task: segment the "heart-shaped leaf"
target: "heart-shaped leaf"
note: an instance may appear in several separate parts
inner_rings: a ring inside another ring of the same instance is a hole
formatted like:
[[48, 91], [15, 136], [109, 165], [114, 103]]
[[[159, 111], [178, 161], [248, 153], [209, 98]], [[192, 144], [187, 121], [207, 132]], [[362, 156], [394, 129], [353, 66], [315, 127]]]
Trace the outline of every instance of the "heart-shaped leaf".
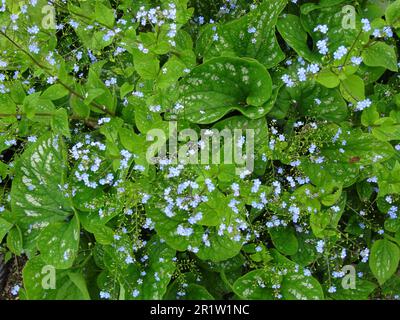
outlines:
[[210, 60], [203, 64], [193, 69], [191, 73], [181, 81], [179, 90], [180, 96], [178, 103], [183, 106], [183, 114], [186, 120], [196, 123], [211, 123], [216, 121], [229, 112], [235, 109], [240, 111], [245, 110], [248, 106], [261, 107], [270, 99], [272, 92], [272, 80], [267, 70], [261, 64], [254, 60], [237, 58], [223, 57]]

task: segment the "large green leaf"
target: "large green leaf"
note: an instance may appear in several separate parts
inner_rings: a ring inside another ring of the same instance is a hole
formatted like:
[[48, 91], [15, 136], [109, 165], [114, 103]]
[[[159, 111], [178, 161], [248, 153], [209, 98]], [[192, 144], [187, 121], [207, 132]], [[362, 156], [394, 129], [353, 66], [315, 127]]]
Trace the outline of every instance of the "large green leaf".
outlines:
[[40, 250], [42, 259], [48, 264], [53, 266], [58, 269], [66, 269], [71, 268], [78, 253], [80, 234], [80, 224], [77, 218], [75, 216], [70, 222], [55, 222], [46, 227], [39, 235], [37, 243], [38, 249]]
[[14, 254], [18, 256], [22, 254], [24, 249], [23, 244], [24, 246], [22, 234], [20, 228], [17, 226], [13, 226], [8, 233], [7, 238], [7, 246], [10, 251]]
[[310, 85], [305, 86], [301, 93], [300, 99], [298, 101], [298, 109], [302, 115], [314, 117], [318, 119], [331, 121], [334, 122], [340, 122], [347, 118], [348, 112], [347, 106], [340, 93], [337, 89], [330, 89], [318, 84]]
[[376, 67], [383, 67], [395, 72], [398, 70], [397, 63], [397, 58], [396, 53], [394, 47], [391, 46], [383, 42], [375, 42], [365, 49], [362, 54], [363, 61], [367, 66]]
[[226, 209], [229, 203], [228, 199], [220, 191], [216, 190], [209, 196], [208, 201], [200, 204], [197, 211], [202, 212], [202, 219], [197, 223], [206, 226], [216, 226], [222, 223], [223, 219], [226, 215]]
[[259, 300], [270, 300], [274, 299], [273, 291], [271, 288], [271, 277], [270, 273], [265, 270], [261, 269], [250, 271], [250, 272], [237, 279], [233, 285], [234, 292], [242, 299]]
[[382, 162], [391, 158], [394, 154], [394, 149], [389, 143], [377, 140], [371, 134], [359, 132], [355, 130], [345, 131], [344, 132], [340, 140], [345, 140], [346, 144], [341, 148], [337, 146], [328, 146], [322, 149], [322, 154], [330, 159], [334, 159], [338, 162], [346, 163], [350, 165], [352, 159], [357, 159], [359, 165], [368, 165], [374, 163]]
[[384, 196], [388, 194], [395, 194], [400, 193], [400, 161], [389, 161], [383, 164], [378, 164], [376, 167], [376, 171], [378, 179], [379, 192], [379, 196]]
[[311, 52], [307, 44], [307, 38], [308, 36], [302, 25], [299, 17], [291, 14], [287, 14], [280, 18], [277, 24], [277, 28], [279, 32], [289, 46], [300, 56], [310, 61], [316, 61], [317, 59], [316, 54]]
[[[64, 144], [60, 137], [50, 134], [46, 134], [41, 137], [23, 153], [18, 163], [15, 177], [12, 185], [11, 194], [11, 205], [13, 218], [21, 228], [27, 237], [26, 231], [29, 231], [29, 238], [34, 238], [40, 231], [51, 223], [62, 222], [72, 214], [71, 199], [68, 199], [61, 187], [64, 186], [66, 173], [66, 153]], [[35, 245], [32, 241], [28, 246]]]
[[372, 130], [372, 134], [378, 139], [382, 141], [385, 141], [400, 140], [400, 124], [396, 122], [393, 118], [383, 117], [385, 118], [381, 118], [374, 122], [374, 127]]
[[210, 60], [203, 64], [193, 69], [191, 73], [181, 81], [179, 89], [180, 96], [178, 103], [184, 106], [184, 117], [191, 122], [198, 123], [211, 123], [216, 121], [232, 110], [244, 111], [248, 106], [261, 107], [270, 99], [272, 92], [272, 80], [266, 69], [259, 63], [254, 60], [237, 58], [223, 57]]
[[201, 243], [201, 239], [203, 232], [203, 227], [199, 225], [193, 225], [189, 226], [193, 229], [193, 233], [189, 237], [183, 236], [178, 236], [177, 231], [178, 226], [182, 224], [183, 218], [178, 215], [172, 218], [168, 218], [163, 211], [157, 208], [147, 207], [146, 210], [147, 215], [154, 221], [155, 225], [155, 229], [158, 235], [166, 241], [169, 246], [176, 250], [181, 251], [185, 251], [190, 246], [194, 247], [198, 247]]
[[[275, 25], [279, 15], [289, 1], [285, 0], [265, 1], [256, 8], [241, 18], [222, 25], [217, 25], [215, 32], [212, 25], [207, 26], [203, 31], [198, 42], [199, 44], [197, 48], [201, 55], [208, 59], [220, 56], [227, 56], [250, 57], [256, 59], [267, 68], [271, 68], [284, 59], [284, 55], [276, 39], [275, 32]], [[256, 29], [255, 33], [249, 32], [251, 27]], [[214, 35], [218, 35], [218, 40], [214, 40]]]
[[398, 246], [394, 243], [386, 239], [376, 240], [372, 246], [369, 261], [369, 265], [373, 274], [377, 279], [380, 285], [386, 282], [396, 271], [398, 267], [400, 259], [400, 250]]
[[364, 82], [359, 76], [355, 75], [350, 75], [345, 79], [341, 81], [340, 88], [343, 98], [353, 103], [357, 103], [357, 102], [365, 99], [365, 86]]
[[295, 112], [299, 112], [301, 116], [306, 116], [338, 123], [345, 120], [348, 114], [348, 109], [345, 101], [342, 97], [338, 89], [328, 88], [316, 82], [304, 82], [293, 88], [281, 87], [277, 101], [277, 106], [282, 105], [281, 109], [288, 109], [295, 106]]
[[133, 56], [135, 69], [142, 78], [147, 80], [150, 79], [156, 79], [158, 75], [160, 68], [159, 61], [157, 57], [157, 56], [151, 53], [147, 53], [147, 54], [142, 52], [137, 49], [133, 49]]
[[388, 6], [385, 13], [386, 21], [397, 29], [400, 28], [400, 1], [398, 0], [396, 1], [395, 1]]
[[269, 231], [270, 234], [274, 245], [278, 250], [284, 254], [289, 255], [293, 255], [297, 252], [299, 244], [298, 243], [295, 232], [293, 228], [285, 227], [280, 227], [278, 228], [271, 228]]
[[57, 270], [43, 261], [40, 255], [31, 258], [26, 264], [22, 272], [23, 278], [23, 282], [26, 293], [26, 298], [30, 300], [81, 300], [90, 299], [85, 279], [81, 273], [63, 270]]
[[298, 245], [298, 250], [296, 254], [292, 256], [291, 257], [292, 260], [302, 266], [304, 266], [308, 265], [314, 261], [316, 256], [315, 245], [314, 247], [312, 239], [314, 239], [313, 235], [311, 233], [307, 234], [302, 233], [297, 236], [299, 247]]
[[220, 236], [215, 229], [209, 235], [210, 246], [201, 246], [197, 254], [200, 259], [205, 260], [210, 260], [216, 262], [223, 261], [232, 258], [237, 255], [240, 251], [242, 247], [242, 242], [234, 240], [232, 237], [226, 234]]
[[110, 8], [109, 8], [100, 1], [96, 1], [95, 12], [95, 17], [96, 21], [105, 25], [110, 28], [112, 28], [114, 24], [114, 10]]
[[281, 266], [287, 268], [287, 272], [283, 275], [281, 283], [281, 294], [285, 300], [320, 300], [324, 299], [324, 295], [322, 287], [318, 280], [313, 277], [304, 274], [304, 269], [298, 266], [292, 261], [287, 258], [274, 249], [271, 252], [271, 253], [276, 263]]
[[282, 282], [281, 287], [281, 291], [283, 296], [285, 300], [320, 300], [324, 299], [324, 296], [322, 288], [319, 282], [314, 278], [310, 276], [306, 276], [302, 273], [298, 272], [299, 273], [290, 273], [284, 276]]
[[370, 281], [361, 279], [357, 279], [355, 284], [355, 288], [344, 288], [341, 285], [337, 286], [337, 290], [335, 293], [331, 294], [331, 297], [336, 300], [367, 300], [372, 292], [376, 289], [377, 285]]
[[[354, 44], [359, 34], [360, 24], [357, 22], [354, 28], [342, 28], [344, 17], [342, 10], [343, 6], [337, 3], [341, 1], [337, 1], [328, 6], [322, 5], [316, 5], [311, 3], [307, 3], [301, 6], [301, 22], [305, 30], [309, 33], [312, 38], [314, 43], [315, 48], [318, 40], [328, 39], [328, 45], [330, 56], [341, 46], [349, 48]], [[326, 34], [318, 31], [314, 31], [314, 28], [318, 25], [325, 25], [329, 28]], [[356, 21], [358, 17], [356, 16]], [[318, 55], [323, 56], [318, 53]]]
[[318, 73], [316, 77], [316, 81], [328, 88], [333, 88], [337, 87], [340, 83], [340, 80], [337, 74], [336, 74], [329, 69], [328, 68], [324, 68], [326, 69], [323, 69]]

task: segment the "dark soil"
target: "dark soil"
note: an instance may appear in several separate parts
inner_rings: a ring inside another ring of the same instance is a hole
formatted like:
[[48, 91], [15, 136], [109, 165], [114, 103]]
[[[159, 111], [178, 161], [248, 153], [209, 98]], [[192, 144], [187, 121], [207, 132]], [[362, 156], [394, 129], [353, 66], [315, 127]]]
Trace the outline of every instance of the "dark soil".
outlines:
[[22, 286], [22, 270], [26, 262], [26, 258], [22, 257], [14, 257], [6, 264], [4, 264], [4, 257], [0, 253], [0, 300], [18, 300], [18, 295], [12, 295], [12, 289], [17, 285]]

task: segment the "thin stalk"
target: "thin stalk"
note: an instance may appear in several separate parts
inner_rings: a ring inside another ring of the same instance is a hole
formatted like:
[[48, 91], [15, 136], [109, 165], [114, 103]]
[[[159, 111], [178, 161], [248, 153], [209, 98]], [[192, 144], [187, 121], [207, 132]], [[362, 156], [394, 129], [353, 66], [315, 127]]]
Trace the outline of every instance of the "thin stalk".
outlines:
[[[38, 61], [25, 49], [12, 39], [4, 32], [0, 30], [0, 34], [2, 35], [7, 39], [17, 48], [31, 59], [34, 64], [36, 65], [51, 77], [55, 76], [48, 70], [49, 68], [43, 65]], [[57, 79], [57, 82], [60, 84], [72, 94], [76, 96], [81, 100], [85, 100], [85, 97], [84, 97], [79, 93], [69, 86], [61, 81], [62, 80]], [[109, 110], [104, 106], [92, 101], [90, 105], [108, 114], [109, 115], [114, 116], [114, 113]]]

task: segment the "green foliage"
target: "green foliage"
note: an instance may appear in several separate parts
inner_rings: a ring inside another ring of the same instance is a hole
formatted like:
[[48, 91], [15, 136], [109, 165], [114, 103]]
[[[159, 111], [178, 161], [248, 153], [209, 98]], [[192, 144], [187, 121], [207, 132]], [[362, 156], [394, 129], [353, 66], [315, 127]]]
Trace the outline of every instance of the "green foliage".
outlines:
[[377, 240], [373, 245], [371, 249], [370, 266], [371, 270], [377, 279], [380, 284], [382, 284], [388, 280], [396, 271], [400, 260], [400, 250], [398, 246], [394, 243], [388, 240], [385, 239], [381, 240]]
[[25, 261], [19, 298], [34, 300], [93, 299], [132, 300], [191, 299], [322, 300], [398, 299], [400, 292], [399, 268], [400, 254], [400, 96], [399, 63], [400, 1], [346, 1], [340, 0], [296, 1], [280, 0], [245, 1], [206, 0], [72, 1], [45, 11], [48, 1], [40, 0], [21, 6], [7, 0], [0, 11], [0, 248], [8, 259], [22, 255]]

